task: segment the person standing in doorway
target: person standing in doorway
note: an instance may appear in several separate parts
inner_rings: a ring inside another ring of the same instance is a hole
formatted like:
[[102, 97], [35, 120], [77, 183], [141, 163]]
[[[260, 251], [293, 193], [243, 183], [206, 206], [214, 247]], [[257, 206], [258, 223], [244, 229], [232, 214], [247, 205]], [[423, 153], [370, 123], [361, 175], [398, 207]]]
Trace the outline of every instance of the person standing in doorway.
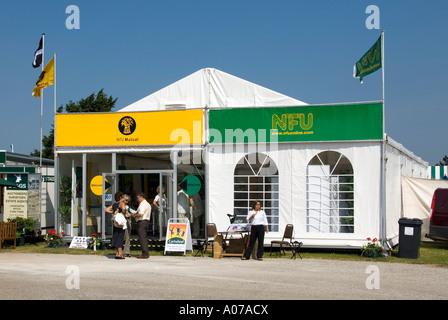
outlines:
[[162, 197], [160, 197], [160, 186], [158, 186], [156, 190], [157, 194], [154, 199], [153, 204], [161, 214], [160, 215], [160, 219], [162, 223], [162, 230], [166, 229], [167, 218], [166, 213], [167, 215], [167, 209], [166, 211], [167, 205], [166, 193], [166, 189], [163, 185], [162, 192]]
[[178, 184], [177, 202], [178, 204], [178, 217], [181, 218], [185, 218], [190, 220], [189, 203], [189, 198], [188, 196]]
[[249, 260], [256, 240], [258, 240], [257, 257], [258, 261], [262, 261], [264, 240], [265, 231], [269, 232], [267, 217], [265, 212], [261, 208], [261, 201], [257, 200], [253, 202], [252, 209], [248, 212], [247, 220], [250, 225], [250, 238], [249, 245], [245, 254], [242, 258], [242, 260]]
[[191, 201], [190, 202], [192, 210], [193, 228], [193, 238], [199, 238], [201, 233], [201, 230], [204, 230], [205, 222], [205, 217], [203, 209], [203, 203], [199, 193], [197, 193], [191, 197]]
[[139, 206], [137, 210], [138, 213], [133, 215], [138, 225], [137, 230], [141, 247], [142, 254], [136, 258], [140, 259], [145, 259], [149, 258], [149, 254], [147, 236], [148, 229], [149, 225], [149, 221], [151, 216], [151, 208], [150, 204], [146, 200], [144, 194], [141, 192], [137, 194], [137, 199], [139, 203]]

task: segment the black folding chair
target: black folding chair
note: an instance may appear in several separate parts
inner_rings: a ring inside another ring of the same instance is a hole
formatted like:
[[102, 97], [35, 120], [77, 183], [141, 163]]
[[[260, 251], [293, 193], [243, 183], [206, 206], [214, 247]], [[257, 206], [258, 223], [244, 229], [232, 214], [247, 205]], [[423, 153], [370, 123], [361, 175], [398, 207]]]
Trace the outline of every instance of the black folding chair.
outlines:
[[292, 260], [294, 257], [294, 261], [296, 259], [296, 255], [297, 253], [302, 260], [302, 256], [300, 254], [301, 247], [303, 244], [304, 243], [297, 241], [295, 241], [291, 243], [291, 249], [293, 254], [291, 258]]
[[204, 257], [204, 250], [205, 252], [204, 248], [206, 241], [204, 240], [199, 239], [195, 240], [197, 241], [198, 250], [194, 256], [195, 258], [200, 252], [201, 254], [201, 256]]

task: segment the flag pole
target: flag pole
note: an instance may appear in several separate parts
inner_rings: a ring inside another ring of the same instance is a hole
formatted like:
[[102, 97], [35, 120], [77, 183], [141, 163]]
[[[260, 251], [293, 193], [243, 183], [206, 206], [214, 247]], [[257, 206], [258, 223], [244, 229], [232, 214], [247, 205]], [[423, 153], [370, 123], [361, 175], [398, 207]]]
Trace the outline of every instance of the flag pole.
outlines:
[[[54, 134], [53, 132], [54, 137], [53, 146], [54, 146], [55, 146], [56, 124], [56, 85], [57, 79], [56, 70], [57, 72], [56, 65], [56, 52], [54, 52], [54, 128], [53, 126]], [[58, 171], [59, 169], [58, 160], [56, 159], [56, 155], [54, 155], [54, 159], [55, 161], [54, 165], [55, 173], [55, 198], [57, 206], [59, 206], [59, 175]], [[55, 221], [55, 226], [57, 230], [61, 230], [60, 221], [58, 213], [58, 211], [56, 208], [54, 217]], [[67, 233], [67, 230], [64, 231]]]
[[54, 116], [56, 113], [56, 52], [54, 52]]
[[[40, 130], [40, 170], [42, 170], [42, 150], [43, 126], [43, 89], [41, 89], [41, 111]], [[44, 58], [45, 38], [45, 33], [42, 33], [42, 62], [41, 64], [43, 72], [45, 64], [44, 62]]]
[[381, 30], [381, 58], [382, 80], [382, 111], [383, 133], [382, 141], [381, 162], [381, 193], [380, 195], [382, 200], [381, 203], [381, 217], [380, 221], [381, 227], [381, 241], [384, 248], [386, 248], [387, 242], [387, 232], [386, 228], [387, 218], [387, 208], [386, 195], [387, 197], [386, 188], [386, 142], [385, 115], [385, 75], [384, 52], [384, 34], [385, 30]]
[[385, 132], [385, 118], [384, 114], [385, 96], [385, 68], [384, 61], [385, 63], [384, 54], [384, 36], [385, 30], [382, 30], [381, 33], [381, 42], [382, 46], [381, 49], [382, 67], [382, 91], [383, 109], [383, 129]]
[[[39, 168], [40, 178], [39, 199], [39, 225], [41, 225], [42, 211], [42, 190], [43, 186], [42, 171], [42, 153], [43, 125], [43, 89], [41, 89], [41, 109], [40, 130], [40, 159]], [[45, 33], [42, 33], [42, 60], [41, 64], [42, 68], [42, 73], [45, 65], [44, 60], [45, 36]]]

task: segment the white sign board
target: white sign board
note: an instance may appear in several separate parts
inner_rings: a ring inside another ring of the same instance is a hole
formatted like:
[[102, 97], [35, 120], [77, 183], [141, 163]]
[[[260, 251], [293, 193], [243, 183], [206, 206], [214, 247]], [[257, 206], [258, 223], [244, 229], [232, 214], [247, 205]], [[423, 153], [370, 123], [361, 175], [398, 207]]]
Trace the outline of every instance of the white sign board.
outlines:
[[27, 218], [28, 216], [27, 212], [28, 204], [28, 191], [16, 190], [5, 190], [3, 198], [4, 204], [4, 221], [7, 221], [8, 218], [17, 218], [15, 217]]
[[82, 249], [87, 249], [90, 241], [90, 237], [88, 237], [75, 236], [72, 240], [70, 245], [69, 248]]
[[184, 256], [187, 250], [193, 251], [192, 244], [190, 225], [189, 219], [184, 218], [172, 218], [168, 220], [165, 246], [164, 255], [167, 252], [184, 252]]

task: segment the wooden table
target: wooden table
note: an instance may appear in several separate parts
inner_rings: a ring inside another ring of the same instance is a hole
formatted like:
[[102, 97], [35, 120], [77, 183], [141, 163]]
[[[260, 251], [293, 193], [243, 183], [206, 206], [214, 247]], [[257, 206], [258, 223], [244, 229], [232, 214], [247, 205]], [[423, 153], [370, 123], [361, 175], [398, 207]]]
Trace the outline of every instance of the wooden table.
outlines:
[[226, 256], [243, 257], [245, 253], [249, 239], [249, 231], [224, 231], [222, 232], [218, 232], [219, 235], [222, 235], [223, 239], [222, 241], [223, 251], [222, 256]]

